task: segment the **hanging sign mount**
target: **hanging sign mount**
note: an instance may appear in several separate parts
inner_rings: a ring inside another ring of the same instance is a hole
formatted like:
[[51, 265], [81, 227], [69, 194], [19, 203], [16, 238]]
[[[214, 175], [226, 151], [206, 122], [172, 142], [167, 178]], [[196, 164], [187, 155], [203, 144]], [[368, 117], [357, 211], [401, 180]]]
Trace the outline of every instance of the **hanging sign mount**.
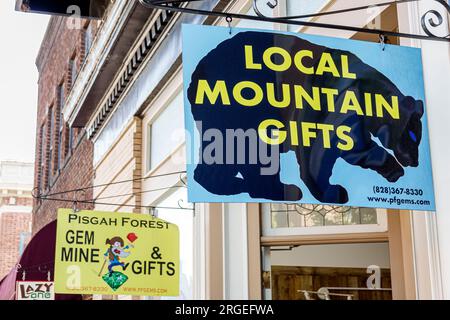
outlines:
[[[380, 35], [414, 39], [450, 42], [450, 34], [444, 35], [440, 35], [436, 34], [439, 27], [443, 25], [445, 20], [441, 12], [434, 9], [428, 10], [421, 18], [421, 25], [425, 34], [414, 34], [385, 30], [334, 24], [322, 23], [312, 21], [298, 20], [309, 18], [328, 15], [335, 15], [349, 12], [365, 10], [376, 7], [385, 7], [393, 4], [397, 4], [417, 2], [425, 0], [407, 0], [387, 1], [376, 4], [355, 7], [338, 10], [303, 15], [276, 17], [268, 17], [263, 14], [258, 5], [259, 0], [253, 0], [253, 6], [256, 16], [228, 12], [212, 11], [190, 8], [189, 3], [197, 3], [206, 0], [192, 0], [188, 1], [178, 0], [139, 0], [143, 6], [154, 8], [179, 12], [190, 14], [219, 17], [224, 17], [230, 19], [240, 19], [303, 26], [358, 32], [369, 34], [376, 34]], [[448, 15], [450, 15], [450, 5], [444, 0], [432, 0], [444, 8]], [[266, 4], [269, 8], [274, 9], [279, 5], [278, 0], [267, 0]]]

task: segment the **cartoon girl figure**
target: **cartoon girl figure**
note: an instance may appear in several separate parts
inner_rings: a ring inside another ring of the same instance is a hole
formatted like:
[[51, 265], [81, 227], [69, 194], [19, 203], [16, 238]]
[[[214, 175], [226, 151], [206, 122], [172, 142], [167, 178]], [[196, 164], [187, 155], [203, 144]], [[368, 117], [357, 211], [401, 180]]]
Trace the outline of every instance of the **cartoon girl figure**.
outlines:
[[124, 240], [120, 237], [114, 237], [114, 238], [106, 240], [106, 244], [110, 246], [104, 255], [109, 261], [108, 269], [110, 274], [114, 273], [113, 272], [113, 268], [117, 266], [121, 266], [125, 270], [128, 264], [126, 264], [120, 261], [120, 258], [124, 258], [128, 257], [131, 253], [126, 251], [125, 250], [135, 247], [131, 244], [124, 246]]

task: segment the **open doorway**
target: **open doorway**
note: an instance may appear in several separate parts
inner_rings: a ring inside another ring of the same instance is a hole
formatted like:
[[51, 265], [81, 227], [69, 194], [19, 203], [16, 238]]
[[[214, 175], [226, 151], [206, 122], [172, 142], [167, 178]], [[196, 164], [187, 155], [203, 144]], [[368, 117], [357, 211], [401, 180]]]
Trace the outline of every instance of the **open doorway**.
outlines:
[[328, 244], [274, 247], [268, 247], [264, 249], [264, 257], [266, 268], [270, 265], [270, 288], [268, 292], [266, 287], [266, 297], [275, 300], [315, 300], [319, 299], [330, 300], [392, 300], [389, 248], [388, 243], [352, 243], [350, 244]]
[[260, 245], [261, 252], [262, 292], [263, 298], [268, 300], [275, 299], [339, 299], [366, 300], [415, 299], [416, 291], [411, 228], [411, 213], [406, 211], [294, 204], [262, 205]]

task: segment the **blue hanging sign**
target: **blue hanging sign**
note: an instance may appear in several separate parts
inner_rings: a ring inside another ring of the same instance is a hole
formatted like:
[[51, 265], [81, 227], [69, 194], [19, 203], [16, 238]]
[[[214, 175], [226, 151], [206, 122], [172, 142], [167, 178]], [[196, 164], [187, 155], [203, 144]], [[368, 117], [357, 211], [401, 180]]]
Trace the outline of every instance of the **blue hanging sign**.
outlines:
[[189, 202], [284, 202], [418, 210], [434, 210], [435, 206], [429, 146], [421, 54], [421, 49], [351, 40], [284, 32], [191, 25], [183, 25], [183, 53], [185, 116], [187, 133]]

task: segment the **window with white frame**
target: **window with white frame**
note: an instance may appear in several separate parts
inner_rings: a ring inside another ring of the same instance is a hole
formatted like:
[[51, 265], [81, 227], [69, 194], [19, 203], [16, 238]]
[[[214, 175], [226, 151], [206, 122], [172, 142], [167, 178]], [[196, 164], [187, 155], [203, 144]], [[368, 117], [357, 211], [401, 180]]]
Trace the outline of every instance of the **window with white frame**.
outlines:
[[160, 164], [178, 148], [183, 141], [180, 141], [180, 137], [184, 131], [184, 119], [183, 94], [181, 90], [169, 103], [165, 109], [149, 124], [149, 137], [150, 145], [147, 165], [148, 171], [155, 169]]
[[[178, 226], [180, 234], [180, 296], [172, 299], [188, 300], [193, 299], [193, 295], [194, 255], [194, 237], [193, 233], [194, 223], [194, 211], [189, 209], [190, 206], [187, 201], [187, 188], [181, 188], [176, 191], [169, 193], [161, 202], [156, 203], [156, 207], [171, 208], [176, 208], [174, 209], [157, 209], [157, 217], [163, 220], [174, 224]], [[186, 206], [187, 210], [177, 209], [181, 203]]]
[[372, 225], [377, 224], [377, 214], [376, 209], [370, 208], [362, 208], [342, 206], [337, 207], [328, 205], [291, 204], [283, 204], [273, 203], [270, 208], [271, 214], [271, 224], [272, 228], [305, 227], [325, 226], [344, 225], [352, 225], [365, 224]]
[[340, 206], [304, 204], [289, 204], [274, 203], [263, 205], [263, 233], [265, 236], [284, 235], [301, 235], [324, 234], [356, 233], [373, 232], [382, 232], [387, 231], [387, 211], [383, 209], [367, 208]]

